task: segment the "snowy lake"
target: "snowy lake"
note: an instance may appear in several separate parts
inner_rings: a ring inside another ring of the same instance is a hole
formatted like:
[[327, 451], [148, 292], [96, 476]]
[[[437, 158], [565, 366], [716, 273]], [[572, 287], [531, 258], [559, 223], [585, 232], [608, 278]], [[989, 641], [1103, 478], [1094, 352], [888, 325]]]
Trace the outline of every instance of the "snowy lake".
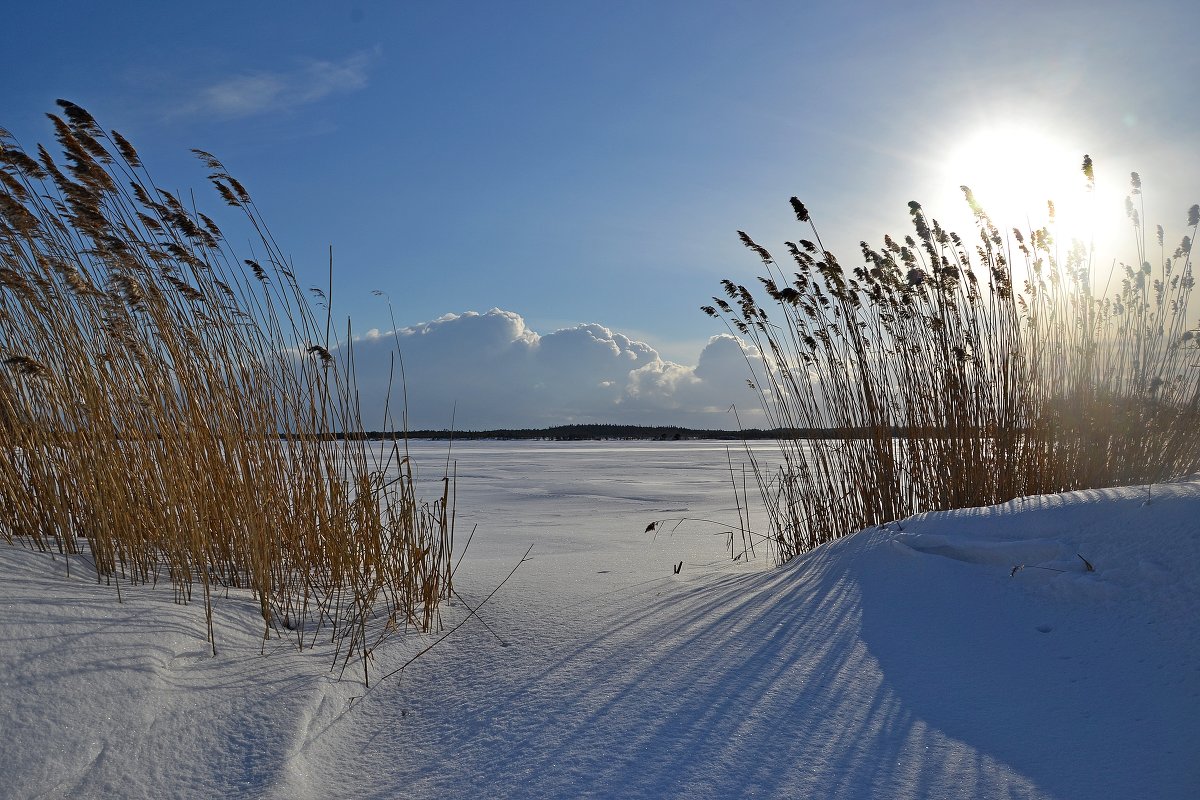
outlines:
[[[684, 569], [729, 568], [728, 530], [739, 527], [731, 464], [741, 503], [750, 492], [750, 530], [765, 530], [766, 523], [751, 475], [743, 475], [744, 447], [740, 442], [692, 441], [487, 441], [454, 442], [448, 453], [457, 476], [457, 546], [465, 541], [473, 526], [479, 526], [463, 563], [489, 575], [534, 545], [533, 558], [521, 571], [560, 571], [573, 576], [560, 587], [582, 591], [674, 572], [671, 567], [684, 560]], [[412, 441], [410, 448], [426, 498], [439, 491], [448, 451], [446, 442]], [[657, 534], [644, 532], [651, 520], [707, 519], [666, 524]], [[756, 456], [769, 459], [772, 444], [755, 444]], [[767, 566], [765, 551], [755, 549], [760, 568]]]

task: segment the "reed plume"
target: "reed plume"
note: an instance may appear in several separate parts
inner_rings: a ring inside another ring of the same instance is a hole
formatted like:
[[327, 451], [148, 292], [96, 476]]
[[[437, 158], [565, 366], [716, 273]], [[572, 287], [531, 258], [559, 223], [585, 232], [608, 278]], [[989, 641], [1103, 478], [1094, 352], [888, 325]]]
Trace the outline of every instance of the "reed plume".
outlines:
[[217, 191], [253, 231], [253, 258], [237, 257], [214, 221], [156, 185], [132, 145], [75, 104], [60, 100], [62, 115], [49, 114], [63, 159], [57, 162], [42, 145], [30, 156], [7, 131], [0, 131], [0, 473], [0, 539], [62, 554], [90, 553], [98, 581], [170, 582], [180, 603], [200, 594], [212, 637], [211, 612], [215, 588], [244, 588], [257, 597], [266, 637], [289, 636], [302, 648], [327, 637], [343, 665], [361, 658], [365, 675], [372, 649], [385, 633], [410, 626], [426, 631], [438, 625], [438, 605], [451, 591], [452, 489], [427, 502], [415, 494], [415, 469], [401, 432], [379, 447], [362, 437], [349, 331], [341, 344], [331, 339], [331, 316], [317, 317], [248, 192], [212, 154], [197, 151]]
[[[1200, 221], [1200, 206], [1188, 211], [1188, 234], [1172, 252], [1163, 247], [1154, 265], [1149, 261], [1140, 206], [1141, 178], [1133, 172], [1127, 209], [1138, 242], [1136, 263], [1119, 265], [1119, 290], [1108, 294], [1097, 290], [1092, 251], [1080, 243], [1059, 245], [1052, 224], [1036, 230], [1001, 232], [967, 187], [961, 187], [977, 226], [970, 239], [946, 230], [915, 201], [909, 209], [913, 232], [900, 242], [887, 235], [878, 249], [861, 242], [862, 265], [847, 269], [825, 248], [804, 204], [793, 197], [793, 210], [812, 238], [785, 243], [791, 263], [786, 268], [743, 231], [738, 237], [763, 263], [757, 293], [726, 279], [723, 294], [702, 310], [757, 346], [765, 366], [750, 374], [769, 424], [779, 430], [779, 468], [768, 468], [750, 455], [771, 520], [771, 536], [783, 560], [856, 530], [925, 511], [988, 505], [1035, 493], [1155, 482], [1195, 472], [1200, 465], [1200, 372], [1196, 364], [1200, 339], [1185, 321], [1194, 280], [1191, 251]], [[1095, 186], [1094, 163], [1086, 155], [1081, 169], [1089, 187]]]

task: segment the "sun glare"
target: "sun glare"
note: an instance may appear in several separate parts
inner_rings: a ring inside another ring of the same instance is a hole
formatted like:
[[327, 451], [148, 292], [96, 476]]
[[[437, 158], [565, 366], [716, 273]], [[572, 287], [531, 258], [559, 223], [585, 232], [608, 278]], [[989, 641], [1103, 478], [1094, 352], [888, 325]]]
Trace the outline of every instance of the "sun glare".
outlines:
[[947, 155], [944, 165], [945, 186], [956, 188], [962, 184], [970, 187], [983, 208], [1002, 229], [1017, 227], [1023, 230], [1040, 227], [1048, 221], [1047, 201], [1054, 201], [1058, 230], [1069, 237], [1088, 238], [1086, 181], [1081, 171], [1083, 152], [1078, 152], [1062, 140], [1031, 126], [1014, 124], [978, 130], [964, 137]]

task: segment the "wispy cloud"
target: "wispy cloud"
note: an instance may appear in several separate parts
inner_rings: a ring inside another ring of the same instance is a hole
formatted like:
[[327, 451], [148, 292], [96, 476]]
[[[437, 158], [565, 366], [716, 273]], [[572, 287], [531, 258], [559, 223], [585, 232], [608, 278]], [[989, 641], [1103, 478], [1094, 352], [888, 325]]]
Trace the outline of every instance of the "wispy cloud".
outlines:
[[359, 90], [367, 86], [370, 67], [379, 57], [377, 48], [353, 54], [340, 61], [316, 60], [307, 61], [288, 71], [257, 71], [226, 78], [202, 88], [177, 111], [178, 115], [213, 115], [226, 118], [243, 117], [289, 109], [316, 102], [328, 96]]

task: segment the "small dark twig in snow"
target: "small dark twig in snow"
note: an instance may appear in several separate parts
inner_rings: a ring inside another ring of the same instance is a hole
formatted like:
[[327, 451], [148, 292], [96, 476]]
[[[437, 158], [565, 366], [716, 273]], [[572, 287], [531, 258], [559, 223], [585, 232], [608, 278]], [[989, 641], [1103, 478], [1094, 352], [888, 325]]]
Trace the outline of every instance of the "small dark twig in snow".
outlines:
[[1020, 564], [1013, 567], [1012, 571], [1010, 573], [1010, 577], [1014, 577], [1017, 572], [1026, 569], [1038, 569], [1060, 573], [1064, 573], [1068, 570], [1037, 565], [1032, 565]]
[[462, 603], [471, 613], [470, 615], [475, 616], [500, 644], [503, 647], [507, 647], [508, 643], [493, 630], [477, 613], [478, 609], [472, 607], [460, 593], [456, 590], [452, 588], [453, 595], [459, 599]]

